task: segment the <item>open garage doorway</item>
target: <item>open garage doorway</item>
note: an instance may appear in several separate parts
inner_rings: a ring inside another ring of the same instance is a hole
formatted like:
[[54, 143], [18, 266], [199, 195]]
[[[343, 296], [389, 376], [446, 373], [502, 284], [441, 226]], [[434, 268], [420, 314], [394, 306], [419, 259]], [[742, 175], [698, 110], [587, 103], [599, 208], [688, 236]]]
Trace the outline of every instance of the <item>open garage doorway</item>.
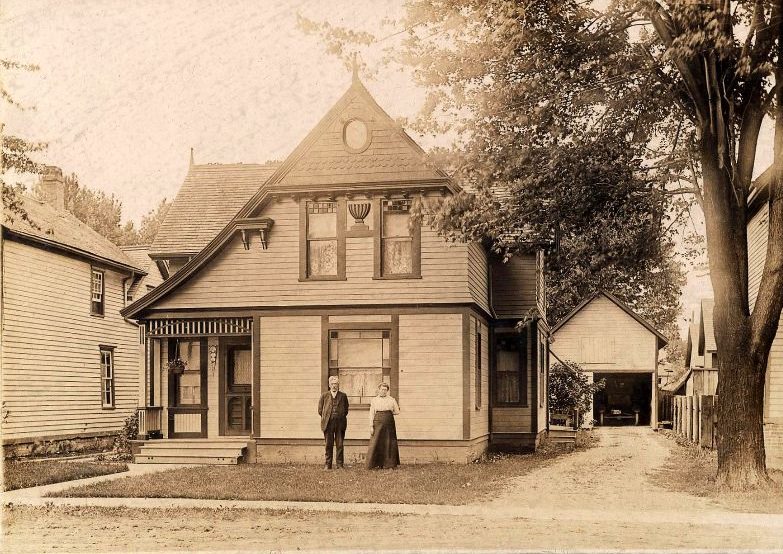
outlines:
[[593, 379], [597, 382], [603, 379], [607, 385], [603, 390], [595, 393], [593, 407], [594, 412], [593, 416], [598, 425], [649, 425], [651, 416], [652, 384], [652, 377], [650, 373], [595, 373]]

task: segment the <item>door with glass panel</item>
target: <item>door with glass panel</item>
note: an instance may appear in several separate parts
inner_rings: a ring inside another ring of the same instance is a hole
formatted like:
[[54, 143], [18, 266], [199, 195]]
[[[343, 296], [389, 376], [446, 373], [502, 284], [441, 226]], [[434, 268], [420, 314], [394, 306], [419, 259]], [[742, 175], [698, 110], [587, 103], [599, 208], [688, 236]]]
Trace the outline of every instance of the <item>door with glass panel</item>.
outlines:
[[222, 420], [221, 427], [224, 435], [251, 435], [252, 405], [251, 388], [252, 368], [251, 347], [247, 345], [236, 345], [227, 347], [223, 375], [223, 396], [221, 404]]
[[207, 345], [204, 339], [170, 339], [168, 346], [169, 350], [168, 375], [168, 429], [170, 438], [198, 438], [207, 436]]

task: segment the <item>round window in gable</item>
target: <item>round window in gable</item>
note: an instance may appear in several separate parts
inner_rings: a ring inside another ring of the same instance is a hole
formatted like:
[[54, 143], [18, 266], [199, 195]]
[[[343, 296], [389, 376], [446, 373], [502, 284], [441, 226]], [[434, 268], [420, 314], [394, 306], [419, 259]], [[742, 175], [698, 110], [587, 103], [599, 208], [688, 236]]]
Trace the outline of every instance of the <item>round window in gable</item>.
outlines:
[[345, 123], [343, 130], [343, 141], [348, 150], [354, 153], [362, 152], [367, 149], [370, 143], [371, 133], [367, 125], [364, 121], [357, 119], [352, 119]]

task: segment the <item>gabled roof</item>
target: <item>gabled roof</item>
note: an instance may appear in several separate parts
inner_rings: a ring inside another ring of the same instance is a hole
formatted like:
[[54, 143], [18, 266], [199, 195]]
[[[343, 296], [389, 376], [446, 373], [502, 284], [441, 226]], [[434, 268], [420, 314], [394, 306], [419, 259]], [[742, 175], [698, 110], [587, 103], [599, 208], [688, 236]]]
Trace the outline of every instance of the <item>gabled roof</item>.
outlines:
[[699, 356], [699, 342], [700, 324], [696, 323], [692, 323], [689, 328], [684, 363], [686, 368], [703, 367], [704, 365], [704, 356]]
[[661, 390], [668, 391], [675, 393], [685, 384], [692, 373], [692, 369], [686, 369], [676, 380], [672, 381], [661, 387], [660, 386]]
[[[454, 193], [458, 190], [444, 172], [429, 163], [425, 152], [391, 118], [375, 101], [361, 82], [355, 77], [349, 89], [249, 200], [223, 226], [217, 235], [183, 267], [160, 286], [121, 311], [125, 317], [134, 317], [176, 288], [215, 256], [236, 230], [241, 221], [254, 216], [270, 196], [286, 194], [305, 194], [311, 191], [328, 191], [351, 190], [355, 188], [384, 191], [431, 187], [443, 187]], [[341, 145], [339, 149], [328, 149], [337, 140], [342, 143], [343, 124], [355, 117], [368, 123], [372, 136], [369, 147], [360, 152], [348, 152]], [[317, 175], [317, 179], [305, 179], [309, 171]], [[315, 162], [323, 158], [323, 165]], [[152, 249], [157, 248], [157, 237]], [[150, 254], [155, 258], [157, 249]]]
[[162, 283], [164, 279], [159, 270], [158, 266], [149, 256], [149, 251], [150, 245], [134, 245], [130, 246], [122, 246], [121, 248], [128, 256], [132, 260], [148, 274], [136, 279], [131, 284], [128, 290], [128, 295], [133, 298], [138, 298], [147, 293], [147, 286], [155, 287]]
[[275, 171], [280, 164], [216, 164], [190, 165], [187, 175], [162, 224], [150, 248], [150, 255], [155, 258], [164, 258], [179, 255], [194, 255], [205, 247], [263, 185]]
[[554, 334], [587, 305], [599, 297], [603, 296], [615, 304], [657, 337], [659, 349], [666, 345], [668, 341], [665, 336], [661, 333], [645, 319], [640, 316], [636, 313], [627, 305], [612, 294], [605, 291], [599, 291], [584, 300], [554, 326], [551, 333]]
[[701, 302], [701, 308], [699, 338], [699, 354], [702, 355], [708, 352], [717, 352], [717, 347], [714, 335], [714, 321], [713, 317], [714, 307], [714, 299], [703, 299]]
[[28, 195], [20, 195], [21, 206], [38, 229], [4, 206], [2, 225], [11, 234], [20, 237], [44, 247], [75, 255], [129, 272], [145, 273], [144, 268], [133, 260], [116, 245], [68, 212], [58, 210], [49, 204]]

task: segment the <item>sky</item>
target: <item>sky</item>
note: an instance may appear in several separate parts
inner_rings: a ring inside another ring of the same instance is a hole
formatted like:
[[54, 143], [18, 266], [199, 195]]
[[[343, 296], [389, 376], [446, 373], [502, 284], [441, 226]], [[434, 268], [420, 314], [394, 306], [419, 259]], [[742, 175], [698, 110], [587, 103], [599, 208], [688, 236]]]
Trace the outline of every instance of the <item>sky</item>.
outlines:
[[[273, 1], [135, 0], [3, 0], [0, 9], [0, 57], [41, 66], [38, 72], [13, 71], [4, 76], [4, 84], [27, 110], [2, 106], [5, 132], [49, 143], [42, 161], [78, 175], [81, 184], [117, 196], [123, 203], [123, 218], [137, 221], [163, 198], [173, 199], [186, 174], [192, 147], [196, 163], [256, 163], [284, 159], [350, 85], [351, 73], [338, 59], [327, 53], [317, 37], [306, 35], [297, 25], [298, 14], [312, 20], [374, 31], [385, 40], [360, 50], [361, 59], [378, 74], [363, 77], [369, 90], [392, 117], [413, 118], [423, 103], [424, 93], [405, 71], [381, 66], [382, 51], [404, 38], [392, 21], [403, 15], [402, 0], [277, 0]], [[691, 268], [683, 292], [684, 308], [681, 329], [701, 297], [712, 295], [705, 268]], [[757, 169], [767, 167], [772, 147], [766, 138], [760, 145]], [[445, 138], [411, 134], [425, 149], [445, 144]], [[701, 214], [694, 210], [693, 226], [702, 229]]]
[[[256, 163], [285, 158], [350, 85], [351, 73], [336, 57], [328, 55], [317, 37], [305, 35], [297, 26], [297, 13], [316, 21], [326, 20], [350, 27], [381, 29], [380, 21], [402, 15], [399, 2], [293, 0], [272, 2], [111, 0], [71, 1], [3, 0], [1, 17], [2, 57], [41, 66], [38, 72], [11, 72], [4, 81], [19, 103], [36, 108], [23, 111], [5, 107], [6, 132], [48, 142], [44, 160], [68, 173], [75, 172], [83, 185], [111, 193], [123, 201], [123, 217], [137, 221], [164, 197], [173, 199], [186, 174], [191, 146], [195, 151], [195, 163]], [[423, 92], [412, 85], [405, 74], [383, 69], [376, 80], [365, 80], [368, 87], [392, 116], [414, 116], [423, 100]], [[362, 50], [364, 62], [375, 66], [387, 41]]]

